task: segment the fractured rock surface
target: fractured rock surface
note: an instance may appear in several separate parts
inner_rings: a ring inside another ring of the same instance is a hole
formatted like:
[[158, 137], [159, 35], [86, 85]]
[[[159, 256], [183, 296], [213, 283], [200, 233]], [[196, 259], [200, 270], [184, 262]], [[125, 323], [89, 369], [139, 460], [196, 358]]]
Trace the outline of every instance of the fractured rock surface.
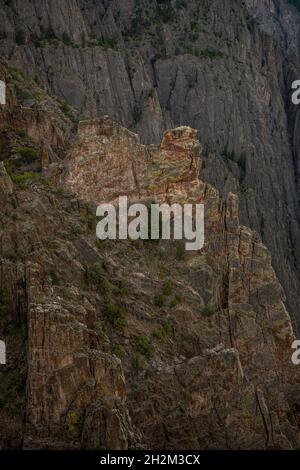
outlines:
[[[19, 106], [17, 88], [25, 85], [21, 78], [8, 74], [8, 102], [0, 128], [1, 157], [0, 186], [1, 219], [0, 232], [0, 337], [6, 340], [8, 363], [0, 372], [0, 448], [51, 449], [137, 449], [234, 449], [299, 448], [299, 372], [291, 361], [293, 334], [290, 318], [285, 306], [283, 291], [272, 267], [270, 253], [256, 232], [239, 223], [239, 198], [231, 192], [224, 200], [214, 186], [205, 181], [203, 166], [203, 148], [197, 139], [197, 131], [189, 127], [180, 127], [165, 133], [160, 145], [143, 145], [135, 134], [107, 118], [81, 122], [76, 137], [72, 136], [72, 121], [62, 114], [56, 98], [43, 95], [40, 105]], [[201, 252], [185, 253], [177, 242], [96, 241], [95, 203], [115, 200], [119, 194], [127, 194], [131, 201], [202, 202], [205, 206], [205, 247]], [[42, 94], [42, 90], [30, 83], [30, 92]], [[43, 107], [48, 111], [40, 118]]]

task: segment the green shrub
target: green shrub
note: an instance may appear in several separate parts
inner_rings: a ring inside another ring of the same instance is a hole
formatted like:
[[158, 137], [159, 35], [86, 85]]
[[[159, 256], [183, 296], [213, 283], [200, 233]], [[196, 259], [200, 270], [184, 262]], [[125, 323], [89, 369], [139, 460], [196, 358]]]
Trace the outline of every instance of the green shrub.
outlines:
[[176, 249], [176, 257], [178, 261], [183, 261], [185, 259], [186, 255], [185, 245], [184, 241], [180, 240], [182, 241], [178, 242]]
[[111, 296], [112, 286], [109, 280], [107, 279], [106, 274], [104, 270], [103, 264], [95, 263], [95, 264], [86, 268], [86, 275], [87, 283], [89, 284], [93, 284], [101, 288], [103, 295], [104, 293], [108, 299]]
[[198, 40], [199, 36], [199, 32], [198, 31], [194, 31], [190, 33], [189, 36], [190, 41], [194, 42]]
[[192, 20], [191, 23], [191, 30], [194, 31], [199, 29], [199, 25], [197, 20]]
[[124, 350], [123, 350], [122, 346], [121, 346], [117, 344], [113, 345], [111, 350], [112, 354], [121, 359], [122, 358], [124, 354]]
[[162, 307], [165, 303], [165, 296], [163, 294], [159, 294], [155, 296], [154, 301], [155, 305], [159, 307]]
[[54, 32], [53, 28], [50, 26], [49, 26], [44, 35], [43, 38], [44, 39], [47, 41], [52, 42], [50, 41], [56, 40], [58, 39], [55, 33]]
[[187, 7], [186, 0], [176, 0], [175, 4], [175, 8], [178, 9], [185, 8]]
[[112, 49], [116, 49], [117, 45], [117, 42], [113, 39], [105, 37], [101, 37], [98, 41], [98, 46], [101, 47], [106, 50], [111, 48]]
[[65, 197], [66, 195], [64, 188], [61, 187], [56, 190], [56, 194], [61, 197]]
[[240, 170], [239, 183], [242, 188], [244, 186], [244, 182], [246, 175], [246, 155], [243, 153], [242, 153], [237, 163], [239, 167]]
[[76, 236], [82, 235], [81, 234], [81, 228], [78, 226], [74, 226], [76, 227], [72, 227], [72, 234]]
[[214, 304], [210, 303], [208, 303], [204, 308], [202, 314], [205, 316], [209, 317], [215, 314], [216, 312], [216, 306]]
[[152, 356], [154, 352], [154, 350], [150, 342], [146, 337], [141, 335], [141, 336], [136, 337], [135, 342], [135, 352], [140, 354], [148, 358]]
[[152, 332], [152, 338], [159, 340], [163, 337], [164, 333], [164, 331], [162, 327], [160, 327], [158, 328]]
[[138, 352], [134, 352], [132, 360], [132, 367], [135, 369], [142, 369], [144, 363], [142, 357]]
[[67, 32], [64, 32], [62, 36], [62, 40], [64, 44], [68, 46], [72, 45], [72, 41], [70, 37]]
[[22, 71], [19, 70], [13, 67], [10, 67], [9, 70], [11, 77], [15, 80], [20, 83], [24, 83], [28, 82], [28, 79], [23, 75]]
[[133, 118], [134, 124], [136, 124], [140, 121], [142, 116], [142, 112], [140, 108], [136, 105], [135, 106], [133, 110]]
[[223, 54], [220, 52], [216, 51], [212, 49], [202, 49], [204, 50], [200, 50], [199, 54], [201, 57], [213, 59], [214, 58], [223, 57]]
[[173, 290], [173, 285], [171, 281], [166, 281], [164, 284], [163, 288], [162, 293], [164, 296], [170, 296], [172, 294]]
[[12, 174], [10, 175], [14, 183], [15, 183], [21, 186], [25, 186], [26, 184], [31, 182], [35, 182], [39, 183], [44, 181], [41, 175], [37, 173], [29, 172], [24, 172], [26, 173], [18, 174]]
[[21, 100], [29, 100], [39, 102], [41, 102], [43, 95], [40, 93], [36, 91], [22, 88], [17, 88], [17, 97]]
[[60, 109], [66, 116], [70, 118], [72, 117], [72, 113], [71, 108], [68, 103], [62, 100], [61, 100], [59, 104]]
[[19, 45], [24, 45], [26, 41], [25, 34], [23, 30], [18, 30], [16, 33], [16, 43]]
[[67, 434], [71, 437], [78, 437], [80, 434], [81, 429], [82, 419], [79, 413], [74, 411], [69, 411], [66, 417], [65, 428], [67, 432]]
[[58, 276], [55, 272], [51, 272], [49, 276], [52, 284], [53, 285], [57, 286], [60, 285], [60, 280]]
[[25, 132], [23, 129], [14, 129], [16, 133], [17, 133], [20, 138], [25, 139], [27, 136], [26, 130]]
[[55, 45], [59, 44], [59, 39], [56, 35], [52, 27], [50, 26], [49, 26], [46, 31], [42, 31], [42, 33], [40, 37], [34, 36], [33, 38], [33, 42], [36, 48], [37, 47], [43, 47], [48, 44], [51, 45]]
[[226, 161], [230, 161], [228, 160], [234, 161], [236, 160], [235, 155], [236, 154], [232, 151], [229, 151], [227, 146], [226, 146], [221, 155]]
[[175, 11], [172, 7], [171, 4], [167, 5], [160, 4], [162, 5], [158, 5], [157, 8], [156, 14], [159, 19], [163, 22], [166, 23], [171, 22], [175, 19], [176, 15]]
[[189, 390], [185, 388], [183, 392], [183, 397], [185, 401], [190, 401], [191, 399], [191, 394]]
[[39, 156], [39, 155], [36, 149], [29, 147], [22, 147], [17, 149], [17, 153], [21, 155], [26, 161], [26, 162], [30, 162], [38, 160]]
[[104, 271], [102, 265], [98, 264], [100, 263], [95, 263], [95, 264], [86, 268], [86, 275], [88, 283], [92, 283], [101, 285], [102, 280], [104, 276]]
[[119, 295], [122, 296], [127, 294], [128, 292], [128, 288], [125, 280], [123, 279], [122, 278], [119, 282], [118, 291]]
[[167, 323], [163, 325], [163, 327], [165, 334], [169, 336], [173, 335], [174, 331], [174, 327], [172, 323], [169, 320]]
[[171, 302], [170, 305], [171, 308], [175, 308], [178, 304], [182, 302], [182, 299], [180, 295], [178, 294], [176, 294], [174, 298]]
[[155, 90], [156, 89], [152, 88], [148, 91], [147, 97], [148, 95], [148, 98], [153, 98], [155, 95]]
[[105, 318], [111, 326], [118, 327], [124, 327], [127, 325], [127, 321], [125, 317], [125, 312], [126, 314], [125, 308], [122, 306], [118, 306], [110, 302], [105, 306], [104, 313]]

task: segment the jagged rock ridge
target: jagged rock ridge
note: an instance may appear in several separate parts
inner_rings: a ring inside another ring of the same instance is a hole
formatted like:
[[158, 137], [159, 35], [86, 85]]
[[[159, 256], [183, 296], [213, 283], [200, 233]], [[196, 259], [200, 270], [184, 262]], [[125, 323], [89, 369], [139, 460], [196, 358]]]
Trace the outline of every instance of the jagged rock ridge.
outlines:
[[220, 190], [225, 199], [230, 192], [238, 193], [240, 198], [241, 222], [259, 232], [272, 254], [274, 267], [287, 295], [287, 305], [292, 318], [298, 321], [300, 305], [300, 260], [299, 177], [299, 111], [290, 102], [291, 81], [299, 78], [299, 31], [300, 15], [295, 7], [285, 0], [263, 0], [197, 1], [115, 0], [95, 2], [91, 0], [33, 1], [14, 0], [8, 3], [2, 0], [1, 16], [0, 47], [12, 65], [21, 68], [25, 74], [40, 80], [56, 94], [81, 110], [82, 115], [90, 118], [107, 114], [127, 127], [136, 129], [146, 143], [159, 143], [165, 129], [187, 124], [198, 130], [205, 149], [204, 178]]
[[[1, 60], [0, 70], [8, 85], [8, 106], [0, 114], [0, 197], [1, 207], [0, 334], [7, 342], [8, 358], [6, 369], [1, 370], [0, 395], [1, 448], [164, 448], [168, 449], [205, 448], [299, 448], [299, 381], [297, 369], [291, 362], [292, 325], [283, 302], [283, 293], [271, 265], [270, 254], [256, 233], [239, 223], [237, 197], [231, 194], [224, 200], [213, 186], [205, 182], [204, 154], [193, 129], [184, 127], [167, 132], [160, 146], [143, 146], [136, 135], [108, 119], [81, 123], [74, 142], [75, 113], [14, 69], [8, 70]], [[132, 198], [205, 202], [207, 244], [201, 253], [185, 255], [177, 244], [142, 242], [99, 243], [95, 238], [95, 209], [86, 200], [113, 200], [121, 189]]]
[[[1, 311], [0, 330], [7, 343], [8, 364], [1, 374], [1, 444], [1, 448], [120, 448], [159, 448], [171, 449], [208, 448], [295, 448], [299, 446], [298, 414], [299, 404], [299, 381], [297, 369], [291, 362], [292, 327], [284, 305], [282, 289], [272, 268], [270, 255], [257, 234], [238, 223], [238, 198], [231, 193], [225, 202], [216, 189], [198, 178], [203, 154], [194, 129], [183, 127], [166, 133], [160, 146], [143, 146], [136, 135], [107, 118], [81, 123], [75, 141], [69, 133], [71, 123], [56, 112], [57, 102], [49, 98], [48, 113], [41, 122], [39, 107], [19, 107], [14, 91], [19, 82], [7, 74], [9, 85], [8, 103], [1, 129], [1, 150], [0, 195], [2, 208], [1, 231]], [[118, 241], [98, 242], [95, 238], [95, 208], [87, 202], [113, 201], [120, 191], [131, 199], [204, 202], [206, 218], [206, 245], [201, 253], [184, 254], [177, 243]], [[36, 141], [29, 134], [28, 118], [37, 125]], [[59, 129], [64, 129], [65, 141], [58, 141]]]

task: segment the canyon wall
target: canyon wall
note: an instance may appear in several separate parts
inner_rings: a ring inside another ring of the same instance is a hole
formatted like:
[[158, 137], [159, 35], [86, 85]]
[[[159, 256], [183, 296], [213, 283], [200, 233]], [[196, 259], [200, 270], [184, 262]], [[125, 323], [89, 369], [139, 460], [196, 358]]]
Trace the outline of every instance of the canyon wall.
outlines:
[[241, 221], [259, 232], [272, 254], [274, 267], [284, 287], [289, 311], [295, 321], [299, 322], [300, 296], [299, 163], [299, 115], [297, 107], [291, 104], [290, 93], [291, 82], [299, 76], [299, 29], [300, 15], [297, 9], [287, 0], [247, 1], [196, 0], [183, 1], [105, 0], [99, 2], [78, 0], [48, 1], [1, 1], [0, 47], [12, 66], [21, 68], [25, 74], [41, 82], [56, 95], [79, 109], [81, 116], [88, 118], [107, 115], [129, 128], [138, 132], [144, 143], [160, 143], [164, 130], [181, 125], [188, 125], [198, 130], [204, 149], [204, 174], [207, 181], [216, 186], [226, 199], [229, 192], [239, 193]]

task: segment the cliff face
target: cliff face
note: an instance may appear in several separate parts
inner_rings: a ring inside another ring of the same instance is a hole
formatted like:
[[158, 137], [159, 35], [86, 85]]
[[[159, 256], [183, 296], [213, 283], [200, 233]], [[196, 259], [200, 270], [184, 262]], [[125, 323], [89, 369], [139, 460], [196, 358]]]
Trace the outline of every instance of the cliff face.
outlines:
[[22, 69], [25, 74], [42, 81], [54, 93], [79, 109], [83, 117], [93, 117], [107, 115], [129, 128], [137, 130], [145, 143], [159, 143], [165, 129], [187, 124], [198, 130], [205, 152], [204, 178], [217, 188], [226, 199], [230, 191], [240, 195], [241, 221], [259, 232], [272, 254], [274, 267], [285, 289], [288, 308], [293, 318], [299, 320], [300, 296], [299, 274], [300, 269], [299, 182], [299, 111], [290, 101], [290, 84], [300, 75], [299, 58], [299, 30], [300, 14], [287, 0], [208, 1], [177, 1], [115, 0], [95, 2], [79, 0], [1, 1], [0, 47], [11, 64]]
[[[0, 199], [2, 209], [0, 231], [0, 280], [1, 302], [0, 335], [7, 343], [8, 359], [6, 369], [1, 369], [0, 392], [1, 448], [55, 448], [120, 449], [131, 448], [182, 449], [201, 448], [206, 449], [299, 448], [299, 374], [291, 359], [292, 327], [283, 300], [283, 292], [272, 267], [270, 254], [256, 233], [239, 223], [238, 197], [230, 193], [225, 201], [202, 177], [203, 148], [197, 139], [197, 131], [185, 126], [166, 132], [159, 147], [140, 144], [138, 136], [107, 118], [80, 123], [76, 137], [71, 134], [73, 123], [61, 110], [61, 103], [46, 94], [34, 83], [24, 83], [24, 78], [0, 63], [8, 83], [8, 103], [1, 126]], [[95, 239], [95, 203], [115, 200], [119, 194], [127, 194], [131, 201], [203, 202], [205, 206], [205, 248], [200, 252], [188, 253], [176, 242], [108, 241], [100, 242]], [[40, 102], [23, 101], [25, 84], [33, 95], [41, 94]], [[35, 124], [33, 136], [28, 122]]]
[[[133, 273], [141, 277], [147, 286], [141, 288], [143, 303], [135, 301], [142, 312], [149, 312], [144, 321], [130, 320], [130, 331], [138, 331], [149, 337], [150, 327], [146, 322], [164, 322], [164, 314], [171, 323], [173, 338], [170, 343], [178, 350], [179, 357], [165, 363], [164, 352], [142, 375], [144, 382], [132, 396], [131, 408], [133, 418], [148, 446], [175, 448], [182, 446], [189, 448], [255, 448], [289, 446], [286, 438], [291, 432], [280, 419], [286, 414], [287, 397], [295, 399], [299, 390], [297, 385], [288, 386], [290, 373], [296, 383], [295, 370], [290, 366], [289, 346], [292, 336], [290, 321], [282, 300], [283, 293], [272, 268], [270, 255], [255, 232], [238, 224], [238, 198], [230, 193], [226, 202], [222, 201], [217, 190], [197, 178], [202, 161], [202, 147], [196, 139], [196, 131], [182, 127], [166, 133], [159, 147], [141, 145], [137, 136], [106, 119], [99, 121], [80, 123], [77, 141], [67, 156], [68, 166], [66, 184], [80, 198], [90, 201], [115, 201], [117, 196], [126, 194], [133, 202], [139, 199], [186, 203], [205, 203], [205, 250], [199, 254], [190, 255], [177, 274], [178, 265], [172, 261], [172, 246], [161, 246], [167, 278], [173, 279], [175, 289], [188, 289], [179, 305], [171, 313], [167, 306], [159, 312], [150, 310], [151, 300], [143, 299], [149, 292], [151, 262], [143, 271], [139, 262], [134, 259]], [[272, 390], [279, 379], [281, 400], [271, 403], [274, 397]], [[179, 410], [178, 405], [183, 396], [185, 407]], [[286, 429], [285, 437], [279, 437], [282, 429]]]

